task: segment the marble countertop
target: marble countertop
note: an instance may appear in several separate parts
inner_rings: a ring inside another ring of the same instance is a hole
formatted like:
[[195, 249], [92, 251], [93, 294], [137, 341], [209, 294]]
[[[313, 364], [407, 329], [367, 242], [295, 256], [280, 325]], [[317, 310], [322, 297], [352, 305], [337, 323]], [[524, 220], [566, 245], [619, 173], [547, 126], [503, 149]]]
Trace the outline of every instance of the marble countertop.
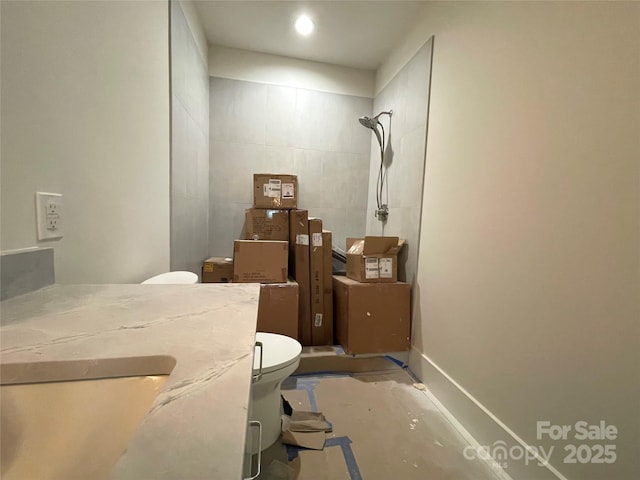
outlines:
[[55, 285], [1, 302], [0, 359], [2, 363], [110, 358], [153, 355], [171, 355], [178, 361], [169, 379], [114, 468], [112, 479], [241, 479], [248, 410], [259, 291], [258, 284], [199, 284], [195, 285]]

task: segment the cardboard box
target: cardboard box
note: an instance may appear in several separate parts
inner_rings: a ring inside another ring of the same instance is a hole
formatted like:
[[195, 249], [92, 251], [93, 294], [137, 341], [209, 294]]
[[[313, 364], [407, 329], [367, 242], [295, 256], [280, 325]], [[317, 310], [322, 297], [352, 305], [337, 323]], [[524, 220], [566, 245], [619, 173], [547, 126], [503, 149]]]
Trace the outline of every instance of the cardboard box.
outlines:
[[202, 283], [227, 283], [232, 282], [233, 276], [233, 258], [215, 257], [211, 257], [203, 262], [202, 271]]
[[[323, 268], [323, 253], [322, 220], [318, 218], [309, 218], [310, 254], [310, 272], [311, 278], [310, 282], [311, 294], [311, 312], [312, 332], [319, 327], [323, 325], [324, 301], [324, 294], [323, 287], [324, 283]], [[315, 340], [312, 333], [312, 345], [315, 345]]]
[[253, 206], [256, 208], [267, 208], [292, 209], [297, 207], [298, 189], [298, 181], [296, 175], [269, 174], [254, 174], [254, 201]]
[[322, 231], [322, 274], [323, 278], [322, 285], [322, 312], [320, 316], [315, 315], [312, 329], [312, 345], [334, 345], [333, 300], [332, 269], [332, 233], [329, 231]]
[[282, 334], [298, 340], [298, 313], [299, 285], [294, 281], [290, 279], [287, 283], [266, 284], [262, 284], [260, 290], [257, 320], [257, 330], [262, 332]]
[[346, 272], [347, 277], [361, 282], [374, 283], [388, 282], [390, 283], [397, 282], [397, 256], [405, 242], [397, 237], [368, 236], [364, 238], [346, 238], [347, 255]]
[[410, 348], [410, 285], [402, 282], [388, 283], [362, 283], [346, 277], [337, 275], [333, 277], [334, 297], [334, 317], [337, 340], [348, 354], [380, 353], [405, 351]]
[[289, 241], [289, 210], [281, 209], [264, 209], [252, 208], [245, 211], [245, 239]]
[[303, 345], [311, 345], [311, 334], [310, 265], [309, 226], [308, 219], [308, 211], [295, 209], [290, 211], [290, 264], [291, 274], [299, 286], [299, 302], [298, 319], [299, 339]]
[[288, 242], [280, 241], [254, 240], [235, 240], [234, 245], [234, 254], [233, 261], [234, 271], [233, 282], [248, 283], [283, 283], [287, 281], [288, 275]]

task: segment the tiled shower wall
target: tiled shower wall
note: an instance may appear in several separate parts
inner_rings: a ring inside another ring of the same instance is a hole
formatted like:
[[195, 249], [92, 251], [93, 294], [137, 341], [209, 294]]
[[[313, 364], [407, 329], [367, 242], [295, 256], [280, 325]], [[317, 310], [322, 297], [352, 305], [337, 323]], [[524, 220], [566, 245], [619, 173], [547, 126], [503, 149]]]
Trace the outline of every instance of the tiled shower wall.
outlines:
[[186, 270], [200, 274], [202, 262], [208, 255], [209, 186], [208, 182], [209, 170], [209, 114], [208, 110], [209, 98], [207, 58], [198, 48], [189, 24], [186, 20], [179, 2], [171, 1], [171, 85], [172, 113], [171, 185], [171, 270]]
[[333, 231], [334, 246], [344, 249], [345, 237], [364, 235], [369, 173], [371, 131], [360, 126], [358, 116], [371, 115], [373, 100], [369, 98], [314, 91], [298, 88], [210, 77], [210, 216], [209, 251], [211, 255], [232, 256], [234, 239], [240, 238], [243, 229], [245, 209], [252, 207], [253, 173], [290, 173], [298, 175], [299, 187], [299, 207], [308, 209], [310, 215], [322, 218], [325, 229]]
[[389, 144], [385, 150], [386, 182], [382, 200], [388, 200], [389, 214], [387, 222], [383, 224], [374, 215], [376, 208], [375, 186], [380, 162], [380, 155], [377, 141], [372, 139], [370, 172], [366, 230], [369, 235], [390, 235], [402, 237], [407, 242], [399, 258], [399, 279], [413, 284], [417, 265], [418, 247], [420, 228], [429, 96], [431, 61], [434, 39], [430, 39], [398, 73], [376, 97], [374, 101], [374, 114], [383, 111], [393, 110], [390, 125], [388, 116], [382, 116], [380, 119], [390, 137]]

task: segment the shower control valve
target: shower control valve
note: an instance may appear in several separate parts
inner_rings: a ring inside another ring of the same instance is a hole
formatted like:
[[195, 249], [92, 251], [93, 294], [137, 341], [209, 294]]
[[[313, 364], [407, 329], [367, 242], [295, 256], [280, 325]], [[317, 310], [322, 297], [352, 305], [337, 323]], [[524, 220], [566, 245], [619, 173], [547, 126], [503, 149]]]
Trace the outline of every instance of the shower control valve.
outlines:
[[380, 208], [375, 211], [375, 215], [380, 221], [385, 222], [387, 219], [389, 214], [389, 210], [387, 204], [383, 204]]

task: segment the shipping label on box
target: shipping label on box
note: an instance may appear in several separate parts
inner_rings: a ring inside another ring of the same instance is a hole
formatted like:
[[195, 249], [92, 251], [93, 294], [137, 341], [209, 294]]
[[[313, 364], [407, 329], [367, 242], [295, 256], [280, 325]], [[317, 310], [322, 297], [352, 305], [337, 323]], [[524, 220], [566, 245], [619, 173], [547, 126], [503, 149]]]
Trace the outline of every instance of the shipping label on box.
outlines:
[[281, 198], [284, 200], [294, 200], [296, 197], [296, 188], [294, 183], [282, 183], [281, 188]]
[[232, 282], [233, 276], [233, 258], [217, 257], [211, 257], [203, 262], [202, 273], [202, 283], [227, 283]]
[[289, 241], [289, 210], [283, 209], [266, 209], [252, 208], [245, 211], [245, 239], [264, 240], [272, 240]]
[[379, 274], [378, 258], [374, 257], [365, 258], [365, 279], [378, 279], [380, 275]]
[[233, 266], [234, 272], [233, 281], [244, 283], [283, 283], [287, 281], [288, 267], [288, 242], [282, 241], [260, 240], [236, 240], [234, 243], [234, 253]]
[[293, 209], [297, 207], [298, 180], [296, 175], [272, 174], [254, 174], [254, 198], [253, 207], [259, 208]]

